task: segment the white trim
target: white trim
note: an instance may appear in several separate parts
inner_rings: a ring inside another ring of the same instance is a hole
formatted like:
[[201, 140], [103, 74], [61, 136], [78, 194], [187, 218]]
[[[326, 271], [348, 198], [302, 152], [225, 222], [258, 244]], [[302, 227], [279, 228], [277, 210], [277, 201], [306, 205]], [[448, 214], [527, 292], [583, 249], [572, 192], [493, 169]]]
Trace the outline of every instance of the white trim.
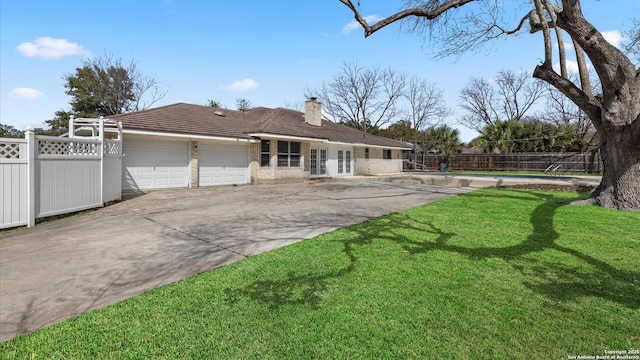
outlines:
[[326, 141], [326, 139], [318, 138], [314, 138], [302, 137], [283, 135], [279, 135], [264, 133], [252, 133], [247, 135], [261, 138], [268, 139], [276, 139], [295, 140], [302, 141], [317, 142], [321, 143], [325, 141]]
[[264, 138], [296, 140], [306, 141], [318, 143], [345, 146], [367, 147], [374, 148], [394, 149], [401, 150], [411, 150], [411, 147], [386, 146], [378, 145], [374, 145], [362, 143], [350, 143], [333, 141], [323, 138], [313, 138], [292, 136], [282, 135], [277, 135], [265, 133], [253, 133], [248, 135], [250, 136]]
[[362, 143], [351, 143], [339, 142], [327, 140], [321, 142], [334, 145], [347, 146], [362, 147], [377, 148], [390, 149], [405, 150], [409, 150], [412, 148], [408, 147], [396, 147], [392, 146], [374, 145]]
[[128, 130], [124, 129], [122, 133], [127, 134], [136, 135], [153, 136], [167, 138], [193, 139], [204, 140], [211, 140], [232, 142], [247, 143], [255, 143], [259, 141], [255, 139], [245, 139], [229, 137], [210, 136], [202, 135], [185, 134], [171, 133], [163, 133], [147, 131], [133, 130]]

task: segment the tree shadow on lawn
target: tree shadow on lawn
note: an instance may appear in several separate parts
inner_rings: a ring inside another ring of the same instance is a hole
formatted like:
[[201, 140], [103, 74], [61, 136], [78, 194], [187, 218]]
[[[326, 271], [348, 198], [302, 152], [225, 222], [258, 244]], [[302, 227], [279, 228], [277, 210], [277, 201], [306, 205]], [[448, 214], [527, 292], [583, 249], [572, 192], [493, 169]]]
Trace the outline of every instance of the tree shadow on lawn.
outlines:
[[247, 286], [237, 289], [225, 289], [225, 294], [230, 305], [233, 306], [241, 299], [245, 297], [268, 304], [269, 308], [274, 309], [284, 305], [305, 305], [315, 310], [320, 308], [323, 300], [322, 295], [326, 289], [328, 280], [338, 278], [355, 270], [357, 258], [354, 252], [354, 247], [368, 245], [373, 241], [373, 237], [365, 237], [359, 236], [354, 239], [342, 241], [343, 247], [342, 251], [348, 259], [348, 264], [346, 267], [329, 272], [321, 275], [307, 274], [302, 275], [289, 271], [286, 278], [277, 280], [257, 280]]
[[[574, 301], [581, 297], [593, 296], [615, 302], [632, 309], [640, 309], [640, 287], [636, 284], [640, 278], [640, 273], [616, 268], [606, 262], [568, 247], [560, 245], [555, 242], [560, 236], [553, 226], [553, 219], [558, 208], [566, 205], [557, 202], [552, 195], [520, 190], [522, 192], [544, 201], [531, 212], [530, 221], [533, 226], [533, 231], [524, 241], [516, 245], [503, 247], [479, 247], [471, 248], [448, 244], [447, 240], [454, 235], [443, 231], [431, 223], [408, 217], [403, 223], [421, 223], [427, 232], [438, 234], [437, 240], [433, 242], [404, 238], [396, 235], [395, 241], [402, 243], [405, 250], [413, 254], [427, 253], [436, 250], [452, 252], [467, 256], [472, 259], [500, 258], [531, 280], [523, 282], [526, 287], [555, 301]], [[587, 272], [580, 266], [572, 266], [567, 264], [524, 258], [525, 255], [547, 250], [554, 250], [574, 257], [591, 266], [592, 270]], [[532, 199], [511, 195], [504, 195], [519, 200]], [[472, 193], [465, 196], [476, 196]]]
[[[412, 255], [423, 254], [435, 251], [446, 251], [466, 256], [471, 260], [498, 258], [509, 264], [525, 278], [523, 286], [556, 302], [571, 302], [583, 297], [596, 297], [615, 302], [632, 309], [640, 309], [640, 273], [616, 268], [604, 261], [556, 243], [559, 235], [553, 225], [553, 220], [558, 208], [565, 205], [557, 202], [553, 195], [533, 191], [517, 190], [524, 195], [518, 196], [513, 191], [495, 196], [508, 197], [518, 201], [527, 200], [544, 201], [531, 212], [530, 219], [534, 231], [522, 242], [513, 246], [499, 247], [484, 246], [471, 248], [448, 243], [457, 234], [438, 227], [431, 222], [400, 213], [392, 214], [388, 226], [381, 226], [378, 221], [369, 221], [348, 229], [358, 235], [348, 240], [342, 240], [344, 253], [349, 261], [347, 266], [321, 275], [288, 273], [285, 279], [273, 280], [257, 280], [247, 286], [236, 289], [226, 289], [227, 299], [231, 305], [246, 297], [268, 304], [271, 309], [287, 304], [306, 305], [313, 309], [319, 308], [323, 300], [321, 295], [326, 289], [328, 280], [340, 277], [355, 270], [358, 259], [354, 252], [356, 246], [370, 245], [374, 240], [388, 240], [399, 244]], [[586, 272], [584, 267], [555, 262], [535, 260], [524, 256], [547, 250], [553, 250], [575, 257], [592, 268]], [[432, 236], [407, 237], [407, 229], [437, 237], [432, 241]], [[471, 193], [464, 196], [481, 196]]]

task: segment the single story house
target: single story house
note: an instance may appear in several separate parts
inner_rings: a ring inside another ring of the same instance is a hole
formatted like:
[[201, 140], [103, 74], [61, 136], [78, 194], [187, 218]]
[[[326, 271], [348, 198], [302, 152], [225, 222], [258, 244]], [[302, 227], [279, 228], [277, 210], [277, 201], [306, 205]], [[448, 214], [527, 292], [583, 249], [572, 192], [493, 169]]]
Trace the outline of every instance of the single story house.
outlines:
[[402, 151], [411, 148], [405, 143], [373, 135], [323, 119], [321, 115], [321, 104], [314, 99], [305, 102], [305, 113], [279, 107], [275, 109], [259, 107], [246, 111], [238, 111], [181, 103], [109, 117], [122, 123], [123, 133], [122, 190], [134, 190], [275, 182], [290, 179], [304, 179], [320, 177], [335, 177], [402, 172]]

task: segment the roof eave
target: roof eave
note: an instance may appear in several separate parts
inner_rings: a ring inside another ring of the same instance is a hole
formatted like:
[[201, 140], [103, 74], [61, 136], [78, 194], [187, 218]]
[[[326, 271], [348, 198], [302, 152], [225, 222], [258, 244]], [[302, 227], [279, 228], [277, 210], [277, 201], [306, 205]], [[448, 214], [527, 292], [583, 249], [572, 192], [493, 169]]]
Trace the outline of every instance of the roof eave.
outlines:
[[159, 132], [143, 130], [123, 129], [123, 134], [139, 135], [150, 136], [155, 136], [169, 138], [193, 139], [202, 140], [213, 140], [218, 141], [237, 142], [256, 143], [257, 140], [249, 138], [230, 137], [218, 136], [201, 135], [193, 134], [177, 133], [165, 132]]
[[252, 133], [246, 134], [253, 137], [262, 138], [267, 138], [276, 139], [305, 141], [314, 142], [322, 142], [327, 141], [327, 139], [321, 138], [314, 138], [297, 136], [277, 134], [258, 132], [260, 133]]

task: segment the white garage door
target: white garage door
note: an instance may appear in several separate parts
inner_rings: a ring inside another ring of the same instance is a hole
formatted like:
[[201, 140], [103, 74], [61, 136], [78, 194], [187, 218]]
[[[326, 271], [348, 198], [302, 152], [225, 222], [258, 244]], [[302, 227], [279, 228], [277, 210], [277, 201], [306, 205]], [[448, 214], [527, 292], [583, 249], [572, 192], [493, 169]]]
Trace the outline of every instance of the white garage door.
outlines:
[[199, 186], [220, 185], [243, 184], [249, 183], [249, 146], [237, 144], [213, 144], [199, 143], [198, 148]]
[[123, 146], [124, 157], [123, 162], [123, 171], [122, 188], [126, 190], [173, 188], [188, 187], [189, 151], [188, 142], [148, 140], [124, 140]]

